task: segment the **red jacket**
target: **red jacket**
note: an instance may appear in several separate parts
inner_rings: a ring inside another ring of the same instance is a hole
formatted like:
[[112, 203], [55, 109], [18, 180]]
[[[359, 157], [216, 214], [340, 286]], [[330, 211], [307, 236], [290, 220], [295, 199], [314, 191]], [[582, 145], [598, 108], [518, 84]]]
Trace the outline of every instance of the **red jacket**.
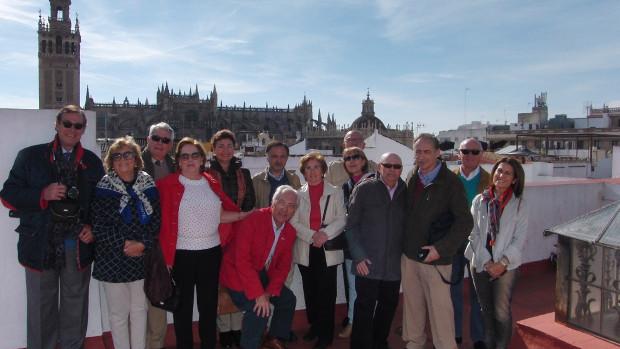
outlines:
[[279, 237], [271, 262], [267, 271], [268, 281], [267, 287], [263, 288], [259, 275], [260, 271], [264, 268], [275, 237], [273, 228], [271, 207], [267, 207], [255, 211], [243, 220], [229, 247], [224, 253], [221, 270], [221, 284], [230, 289], [237, 291], [243, 291], [247, 298], [251, 300], [255, 299], [266, 292], [273, 296], [278, 296], [291, 268], [292, 258], [292, 250], [296, 237], [296, 231], [290, 223], [286, 223]]
[[[159, 192], [161, 204], [161, 225], [159, 237], [161, 247], [165, 262], [170, 266], [174, 265], [174, 261], [178, 232], [178, 213], [181, 201], [184, 191], [184, 187], [179, 180], [180, 173], [173, 173], [157, 181], [156, 184]], [[223, 210], [240, 212], [239, 208], [230, 200], [222, 190], [220, 184], [211, 176], [204, 172], [202, 174], [205, 178], [213, 191], [221, 199]], [[219, 226], [220, 239], [223, 247], [232, 239], [233, 224], [225, 224], [221, 223]]]

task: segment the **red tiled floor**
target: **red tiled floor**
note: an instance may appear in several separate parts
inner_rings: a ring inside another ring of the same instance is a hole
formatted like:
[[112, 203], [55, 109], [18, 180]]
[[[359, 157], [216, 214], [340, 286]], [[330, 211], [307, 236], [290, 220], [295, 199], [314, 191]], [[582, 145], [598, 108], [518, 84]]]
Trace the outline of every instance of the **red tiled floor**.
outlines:
[[[529, 264], [522, 268], [513, 297], [513, 322], [534, 316], [544, 314], [553, 311], [554, 303], [555, 271], [550, 263], [544, 261]], [[307, 324], [304, 311], [297, 311], [293, 323], [293, 329], [300, 339], [296, 342], [288, 345], [288, 349], [312, 349], [312, 343], [304, 342], [301, 338], [307, 329]], [[346, 306], [341, 304], [336, 306], [336, 320], [335, 339], [331, 349], [343, 349], [349, 347], [349, 340], [337, 338], [337, 334], [340, 329], [339, 325], [346, 312]], [[393, 332], [402, 323], [402, 298], [392, 326], [392, 333], [389, 339], [389, 344], [392, 349], [402, 349], [405, 343]], [[473, 345], [469, 337], [469, 304], [465, 301], [464, 318], [464, 338], [460, 348], [472, 349]], [[518, 349], [527, 348], [515, 328], [513, 332], [513, 337], [510, 348]], [[172, 326], [169, 326], [166, 344], [168, 348], [174, 348], [174, 337]], [[468, 299], [467, 292], [470, 292], [466, 286], [464, 299]], [[430, 342], [427, 347], [433, 348]]]

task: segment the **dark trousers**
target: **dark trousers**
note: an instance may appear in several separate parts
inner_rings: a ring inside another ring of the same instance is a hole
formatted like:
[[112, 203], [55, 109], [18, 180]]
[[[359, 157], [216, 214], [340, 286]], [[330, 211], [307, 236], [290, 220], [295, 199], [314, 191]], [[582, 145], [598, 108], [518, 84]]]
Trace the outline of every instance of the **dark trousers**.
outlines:
[[299, 269], [301, 274], [308, 321], [311, 326], [311, 331], [319, 338], [317, 343], [328, 345], [333, 342], [335, 304], [337, 289], [337, 266], [326, 267], [325, 253], [323, 249], [311, 246], [309, 256], [309, 267], [299, 265]]
[[45, 270], [41, 272], [25, 269], [26, 279], [27, 315], [27, 349], [55, 349], [59, 343], [62, 349], [76, 349], [81, 348], [86, 334], [88, 318], [88, 304], [89, 286], [91, 270], [90, 266], [82, 270], [77, 270], [77, 253], [75, 248], [67, 248], [65, 252], [65, 266], [59, 270]]
[[195, 288], [199, 315], [199, 332], [201, 344], [200, 349], [212, 349], [216, 346], [216, 324], [219, 276], [222, 253], [221, 246], [204, 250], [177, 250], [172, 274], [177, 286], [181, 289], [180, 305], [173, 315], [177, 349], [193, 349], [192, 325], [193, 319], [194, 295]]
[[389, 281], [369, 279], [361, 276], [356, 276], [356, 287], [357, 297], [355, 301], [354, 311], [353, 328], [350, 345], [350, 349], [382, 349], [387, 348], [387, 339], [389, 335], [390, 329], [399, 300], [400, 280], [396, 281]]
[[[270, 317], [263, 317], [259, 316], [254, 312], [255, 300], [249, 300], [245, 295], [243, 291], [237, 291], [229, 290], [231, 298], [237, 307], [244, 312], [242, 328], [241, 343], [241, 347], [245, 349], [258, 349], [261, 343], [262, 335]], [[269, 334], [274, 337], [284, 340], [288, 340], [296, 305], [296, 298], [292, 291], [283, 285], [279, 296], [270, 297], [270, 303], [274, 305]], [[263, 269], [260, 273], [261, 282], [264, 288], [268, 283], [267, 274]]]
[[471, 272], [474, 276], [474, 283], [482, 310], [485, 327], [485, 343], [487, 348], [494, 349], [506, 349], [510, 344], [512, 333], [511, 299], [517, 277], [517, 269], [506, 272], [498, 278], [494, 280], [490, 280], [490, 276], [486, 271], [480, 272]]
[[463, 277], [464, 269], [467, 265], [467, 270], [470, 270], [469, 261], [465, 258], [463, 254], [458, 254], [453, 257], [452, 272], [452, 282], [460, 280], [457, 284], [450, 286], [450, 292], [454, 310], [455, 332], [455, 337], [463, 337], [463, 307], [464, 303], [463, 290], [464, 283], [468, 282], [470, 286], [469, 299], [471, 309], [470, 314], [470, 337], [473, 342], [484, 341], [484, 324], [480, 305], [473, 284], [473, 277], [470, 277], [466, 282]]

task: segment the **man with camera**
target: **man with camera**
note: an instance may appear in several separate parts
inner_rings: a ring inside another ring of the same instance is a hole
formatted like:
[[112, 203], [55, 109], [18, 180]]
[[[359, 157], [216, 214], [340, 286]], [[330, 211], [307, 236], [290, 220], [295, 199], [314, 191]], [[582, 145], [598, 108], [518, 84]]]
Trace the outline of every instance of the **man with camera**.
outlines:
[[93, 236], [88, 212], [95, 186], [104, 173], [102, 162], [93, 152], [83, 149], [80, 143], [87, 122], [85, 113], [77, 106], [69, 105], [62, 108], [56, 117], [55, 127], [56, 135], [50, 143], [31, 146], [21, 150], [0, 193], [2, 203], [10, 209], [12, 216], [20, 218], [20, 224], [16, 230], [19, 234], [18, 249], [18, 260], [25, 268], [27, 308], [27, 348], [53, 349], [59, 344], [62, 349], [81, 348], [86, 334], [88, 315], [88, 300]]
[[420, 134], [414, 141], [414, 147], [416, 167], [408, 183], [408, 213], [401, 261], [402, 283], [404, 298], [403, 323], [403, 337], [408, 349], [423, 349], [427, 340], [425, 329], [427, 312], [429, 316], [434, 347], [438, 349], [456, 349], [456, 345], [452, 303], [450, 296], [450, 287], [452, 258], [472, 230], [473, 222], [467, 203], [463, 185], [455, 174], [449, 170], [445, 164], [438, 160], [440, 153], [438, 140], [432, 134]]

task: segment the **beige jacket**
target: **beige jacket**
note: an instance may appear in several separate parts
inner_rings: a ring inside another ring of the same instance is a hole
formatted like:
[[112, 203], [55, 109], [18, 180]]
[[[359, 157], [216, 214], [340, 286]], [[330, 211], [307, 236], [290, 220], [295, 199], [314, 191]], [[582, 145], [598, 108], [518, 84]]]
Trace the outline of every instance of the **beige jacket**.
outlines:
[[[330, 162], [327, 172], [325, 176], [325, 180], [335, 186], [340, 188], [343, 184], [349, 180], [350, 176], [346, 171], [344, 167], [344, 161], [341, 159]], [[368, 160], [368, 172], [376, 172], [377, 168], [377, 164], [372, 160]]]
[[[310, 210], [311, 206], [309, 194], [308, 184], [304, 184], [298, 192], [300, 201], [299, 206], [295, 214], [291, 220], [293, 226], [297, 232], [297, 237], [294, 248], [293, 255], [293, 261], [299, 265], [309, 266], [309, 252], [312, 241], [312, 237], [315, 231], [309, 228]], [[325, 182], [324, 185], [324, 192], [320, 199], [321, 216], [325, 208], [325, 204], [327, 196], [331, 196], [325, 216], [324, 222], [327, 226], [323, 229], [330, 239], [332, 239], [342, 233], [346, 223], [346, 213], [344, 205], [343, 194], [342, 190]], [[326, 265], [331, 266], [343, 263], [344, 259], [343, 251], [325, 251]]]
[[[255, 208], [263, 208], [269, 206], [270, 184], [268, 178], [268, 173], [269, 167], [264, 171], [259, 173], [253, 176], [252, 179], [255, 195]], [[301, 187], [300, 180], [298, 176], [296, 175], [294, 170], [285, 170], [285, 175], [287, 176], [288, 180], [290, 186], [297, 190]]]

